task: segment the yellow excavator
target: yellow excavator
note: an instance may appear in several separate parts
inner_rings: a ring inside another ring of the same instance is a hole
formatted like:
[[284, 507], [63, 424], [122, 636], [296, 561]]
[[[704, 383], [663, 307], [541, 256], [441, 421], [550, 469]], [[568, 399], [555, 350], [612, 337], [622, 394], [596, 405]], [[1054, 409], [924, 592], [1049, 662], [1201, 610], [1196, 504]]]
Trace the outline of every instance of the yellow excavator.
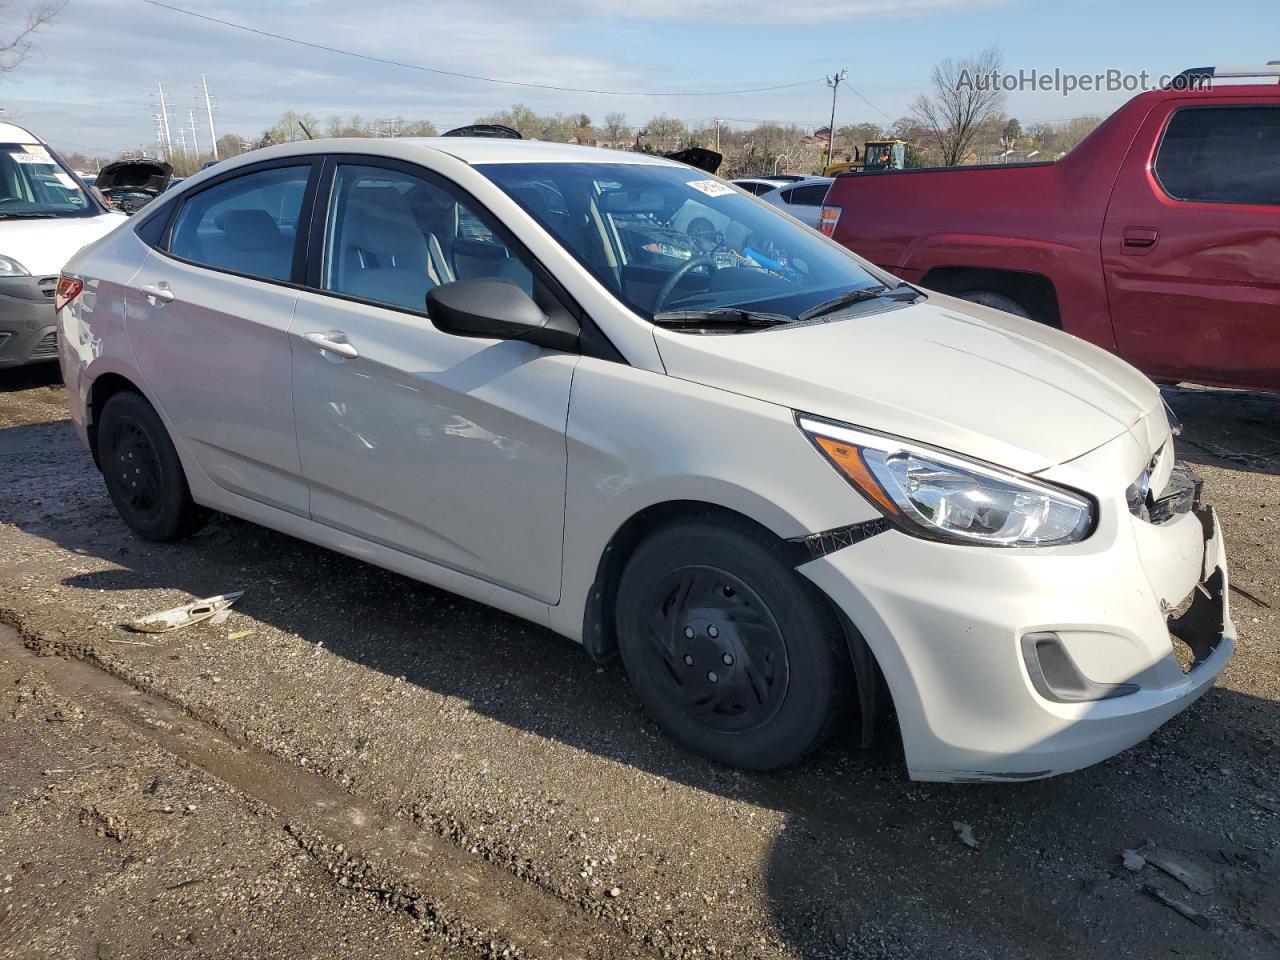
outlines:
[[846, 172], [868, 170], [901, 169], [905, 168], [905, 150], [908, 142], [900, 139], [866, 140], [861, 156], [855, 145], [853, 158], [832, 163], [824, 169], [823, 175], [830, 177]]

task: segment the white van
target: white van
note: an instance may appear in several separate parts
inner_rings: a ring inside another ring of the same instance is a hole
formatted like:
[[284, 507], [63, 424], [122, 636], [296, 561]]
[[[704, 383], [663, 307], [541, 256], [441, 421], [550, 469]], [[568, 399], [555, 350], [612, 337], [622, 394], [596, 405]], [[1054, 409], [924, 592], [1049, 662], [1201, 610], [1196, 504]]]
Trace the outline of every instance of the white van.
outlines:
[[59, 271], [77, 250], [97, 239], [128, 218], [109, 209], [39, 137], [16, 125], [0, 123], [0, 368], [57, 358], [57, 341], [53, 300]]

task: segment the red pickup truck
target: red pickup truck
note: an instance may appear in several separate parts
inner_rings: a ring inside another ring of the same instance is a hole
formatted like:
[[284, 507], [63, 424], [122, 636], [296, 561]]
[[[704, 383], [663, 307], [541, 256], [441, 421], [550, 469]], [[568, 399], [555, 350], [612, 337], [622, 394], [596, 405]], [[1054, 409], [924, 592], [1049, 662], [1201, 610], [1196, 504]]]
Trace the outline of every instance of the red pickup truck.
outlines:
[[841, 174], [827, 192], [822, 231], [874, 263], [914, 283], [1045, 322], [1113, 351], [1155, 379], [1280, 391], [1280, 90], [1275, 81], [1230, 86], [1211, 82], [1224, 76], [1280, 77], [1280, 67], [1248, 69], [1203, 68], [1183, 74], [1182, 88], [1140, 93], [1065, 156], [1054, 162]]

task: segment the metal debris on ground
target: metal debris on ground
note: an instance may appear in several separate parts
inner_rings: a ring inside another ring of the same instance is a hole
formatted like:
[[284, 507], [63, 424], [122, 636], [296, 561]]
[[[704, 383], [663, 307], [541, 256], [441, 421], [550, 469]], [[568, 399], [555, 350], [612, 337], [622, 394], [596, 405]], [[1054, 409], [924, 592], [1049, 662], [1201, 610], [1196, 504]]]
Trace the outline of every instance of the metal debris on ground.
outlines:
[[1181, 883], [1194, 893], [1203, 896], [1211, 894], [1214, 889], [1214, 882], [1204, 871], [1178, 854], [1148, 844], [1142, 848], [1141, 855], [1151, 864]]
[[205, 598], [195, 602], [156, 613], [135, 621], [127, 625], [131, 631], [144, 633], [166, 633], [209, 620], [228, 607], [242, 596], [242, 590], [230, 593]]
[[1205, 929], [1209, 929], [1212, 925], [1211, 919], [1184, 902], [1170, 895], [1150, 884], [1144, 884], [1142, 891], [1152, 898], [1173, 910], [1192, 922]]
[[228, 634], [227, 639], [232, 641], [242, 639], [252, 635], [256, 632], [252, 629], [237, 631]]
[[958, 840], [973, 849], [979, 849], [979, 844], [974, 835], [971, 826], [966, 823], [954, 820], [952, 826]]
[[1143, 869], [1147, 865], [1147, 860], [1140, 854], [1136, 851], [1131, 849], [1125, 849], [1122, 853], [1122, 862], [1125, 868], [1132, 872], [1137, 872]]

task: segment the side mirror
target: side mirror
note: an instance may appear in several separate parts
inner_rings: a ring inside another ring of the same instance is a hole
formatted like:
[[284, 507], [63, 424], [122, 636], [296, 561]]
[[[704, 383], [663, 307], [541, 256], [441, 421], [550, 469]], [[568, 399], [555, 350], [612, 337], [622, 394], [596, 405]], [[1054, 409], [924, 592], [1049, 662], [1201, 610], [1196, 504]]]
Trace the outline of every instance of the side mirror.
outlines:
[[431, 289], [425, 297], [429, 319], [440, 331], [459, 336], [487, 339], [519, 340], [560, 350], [577, 349], [579, 329], [574, 319], [561, 311], [549, 317], [522, 288], [506, 279], [478, 278], [451, 282]]

